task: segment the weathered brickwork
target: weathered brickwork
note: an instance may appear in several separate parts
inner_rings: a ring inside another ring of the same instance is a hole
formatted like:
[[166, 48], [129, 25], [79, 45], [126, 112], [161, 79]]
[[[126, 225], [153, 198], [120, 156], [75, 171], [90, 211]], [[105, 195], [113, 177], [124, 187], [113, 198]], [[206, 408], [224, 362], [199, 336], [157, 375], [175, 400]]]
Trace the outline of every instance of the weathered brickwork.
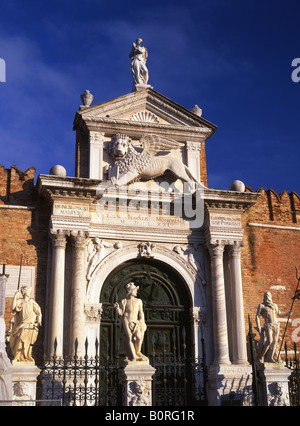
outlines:
[[[2, 264], [6, 264], [19, 266], [22, 254], [22, 264], [25, 266], [34, 266], [36, 273], [36, 287], [34, 296], [44, 313], [47, 261], [49, 208], [42, 199], [38, 199], [34, 185], [34, 178], [35, 168], [30, 168], [23, 173], [16, 166], [6, 169], [0, 164], [0, 267], [2, 273]], [[5, 318], [7, 328], [11, 315], [11, 308], [12, 298], [6, 298], [6, 313]], [[39, 337], [40, 345], [36, 347], [42, 350], [42, 332]]]
[[[279, 195], [271, 189], [267, 191], [261, 189], [257, 191], [261, 194], [257, 203], [244, 216], [244, 239], [245, 245], [242, 256], [242, 266], [246, 327], [248, 331], [248, 313], [254, 324], [258, 304], [262, 302], [265, 291], [270, 291], [274, 302], [278, 305], [280, 312], [289, 312], [297, 283], [295, 270], [296, 266], [300, 276], [300, 196], [294, 192], [289, 193], [285, 191]], [[296, 300], [293, 309], [287, 332], [287, 341], [290, 349], [292, 341], [300, 340], [300, 333], [297, 329], [297, 318], [300, 318], [300, 301]], [[285, 328], [286, 322], [283, 318], [281, 324], [281, 337]], [[250, 187], [246, 190], [253, 192]]]

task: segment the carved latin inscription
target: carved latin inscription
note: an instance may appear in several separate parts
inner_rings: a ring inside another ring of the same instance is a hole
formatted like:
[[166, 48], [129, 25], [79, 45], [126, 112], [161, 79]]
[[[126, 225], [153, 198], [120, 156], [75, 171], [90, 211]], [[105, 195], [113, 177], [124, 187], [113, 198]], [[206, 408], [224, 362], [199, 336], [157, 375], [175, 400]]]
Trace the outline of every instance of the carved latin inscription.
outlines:
[[62, 203], [55, 203], [54, 206], [53, 210], [53, 214], [59, 216], [64, 216], [83, 217], [89, 217], [89, 206], [85, 205], [78, 205]]
[[211, 215], [210, 222], [211, 226], [217, 227], [228, 228], [239, 228], [241, 227], [241, 223], [240, 216], [229, 216], [215, 215]]

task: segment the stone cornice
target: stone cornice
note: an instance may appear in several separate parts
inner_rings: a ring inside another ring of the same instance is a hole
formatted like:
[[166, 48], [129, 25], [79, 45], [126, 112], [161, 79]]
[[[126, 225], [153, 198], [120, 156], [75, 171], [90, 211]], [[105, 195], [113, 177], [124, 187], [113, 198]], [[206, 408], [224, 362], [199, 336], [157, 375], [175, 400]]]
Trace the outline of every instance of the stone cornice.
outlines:
[[[157, 92], [151, 89], [148, 89], [144, 91], [131, 93], [103, 103], [94, 106], [81, 109], [76, 112], [73, 129], [77, 130], [78, 128], [92, 130], [101, 130], [108, 134], [113, 132], [120, 133], [127, 133], [130, 129], [130, 136], [140, 136], [142, 131], [153, 131], [157, 132], [166, 131], [171, 135], [187, 139], [196, 138], [199, 140], [199, 135], [203, 140], [210, 137], [216, 130], [217, 126]], [[169, 124], [155, 123], [150, 123], [128, 119], [117, 118], [126, 111], [141, 110], [141, 109], [150, 111], [164, 119]]]
[[254, 205], [257, 201], [261, 194], [257, 193], [244, 192], [240, 192], [221, 190], [217, 190], [206, 188], [204, 192], [205, 205], [209, 211], [216, 210], [222, 210], [229, 213], [233, 210], [237, 210], [242, 212], [247, 209]]
[[71, 177], [61, 177], [49, 175], [39, 175], [37, 180], [36, 187], [38, 192], [40, 196], [44, 196], [48, 201], [55, 199], [65, 199], [67, 198], [72, 199], [76, 199], [80, 198], [81, 201], [91, 203], [93, 202], [93, 198], [96, 194], [97, 187], [100, 181], [92, 179]]
[[[92, 203], [98, 199], [99, 189], [104, 188], [108, 182], [94, 179], [71, 177], [61, 177], [49, 175], [39, 175], [37, 181], [36, 186], [39, 194], [48, 198], [63, 199], [80, 198], [83, 202]], [[204, 200], [207, 211], [221, 211], [229, 213], [234, 210], [242, 212], [249, 208], [256, 203], [261, 194], [257, 193], [219, 190], [204, 188]], [[117, 196], [120, 199], [128, 197], [126, 188], [120, 190]], [[157, 197], [160, 201], [164, 198], [164, 194], [157, 191]], [[151, 198], [155, 199], [155, 194], [151, 194]], [[171, 194], [166, 194], [168, 200]], [[139, 197], [143, 198], [142, 191]]]
[[173, 137], [180, 141], [196, 141], [201, 142], [209, 138], [212, 134], [211, 129], [204, 127], [194, 127], [179, 125], [172, 125], [171, 128], [169, 124], [155, 123], [148, 123], [129, 120], [101, 117], [78, 117], [76, 128], [86, 129], [89, 131], [100, 131], [109, 136], [118, 133], [127, 134], [131, 137], [140, 138], [145, 132], [149, 133], [158, 134], [167, 132], [169, 137]]

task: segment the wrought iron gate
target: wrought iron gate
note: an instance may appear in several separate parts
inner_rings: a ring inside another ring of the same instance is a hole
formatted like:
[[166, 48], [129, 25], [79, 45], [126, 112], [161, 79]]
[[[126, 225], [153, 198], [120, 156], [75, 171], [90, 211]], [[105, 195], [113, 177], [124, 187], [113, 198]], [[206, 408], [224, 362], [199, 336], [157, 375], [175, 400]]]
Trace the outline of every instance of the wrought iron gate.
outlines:
[[300, 406], [300, 364], [299, 357], [297, 353], [297, 347], [295, 342], [294, 345], [294, 354], [293, 358], [289, 358], [288, 355], [287, 345], [285, 342], [285, 359], [286, 367], [291, 370], [291, 374], [289, 378], [289, 384], [290, 406]]
[[[95, 354], [92, 358], [88, 356], [88, 340], [85, 344], [85, 357], [77, 357], [77, 342], [75, 342], [75, 352], [74, 356], [57, 357], [54, 349], [54, 355], [49, 359], [44, 358], [40, 376], [38, 380], [38, 391], [37, 400], [41, 400], [40, 405], [89, 406], [122, 406], [124, 399], [124, 391], [122, 383], [119, 379], [121, 367], [119, 352], [113, 360], [109, 355], [109, 342], [105, 351], [100, 354], [98, 339], [95, 343]], [[194, 359], [186, 355], [186, 351], [184, 346], [182, 355], [179, 354], [175, 347], [172, 355], [168, 355], [165, 349], [161, 355], [157, 356], [154, 345], [150, 363], [156, 370], [153, 379], [153, 406], [172, 406], [207, 405], [207, 398], [206, 387], [207, 375], [205, 363], [205, 357]], [[204, 341], [202, 341], [203, 353], [205, 353]]]

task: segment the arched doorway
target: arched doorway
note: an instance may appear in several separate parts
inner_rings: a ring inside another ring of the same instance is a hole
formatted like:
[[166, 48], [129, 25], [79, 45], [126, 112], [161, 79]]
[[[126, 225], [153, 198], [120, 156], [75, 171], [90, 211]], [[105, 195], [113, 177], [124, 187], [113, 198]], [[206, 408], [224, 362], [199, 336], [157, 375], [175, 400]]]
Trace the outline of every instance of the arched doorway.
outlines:
[[119, 325], [114, 303], [123, 299], [126, 295], [125, 285], [132, 280], [139, 287], [138, 296], [143, 302], [147, 330], [145, 334], [142, 351], [146, 356], [151, 357], [154, 350], [156, 355], [165, 354], [173, 354], [175, 349], [178, 356], [185, 350], [187, 356], [193, 356], [192, 331], [190, 316], [190, 310], [192, 303], [189, 292], [182, 278], [175, 270], [165, 263], [151, 259], [133, 259], [125, 262], [111, 272], [104, 282], [100, 296], [100, 301], [102, 305], [102, 314], [100, 336], [100, 349], [107, 351], [108, 356], [113, 359], [116, 355], [121, 358], [125, 355], [121, 344]]

